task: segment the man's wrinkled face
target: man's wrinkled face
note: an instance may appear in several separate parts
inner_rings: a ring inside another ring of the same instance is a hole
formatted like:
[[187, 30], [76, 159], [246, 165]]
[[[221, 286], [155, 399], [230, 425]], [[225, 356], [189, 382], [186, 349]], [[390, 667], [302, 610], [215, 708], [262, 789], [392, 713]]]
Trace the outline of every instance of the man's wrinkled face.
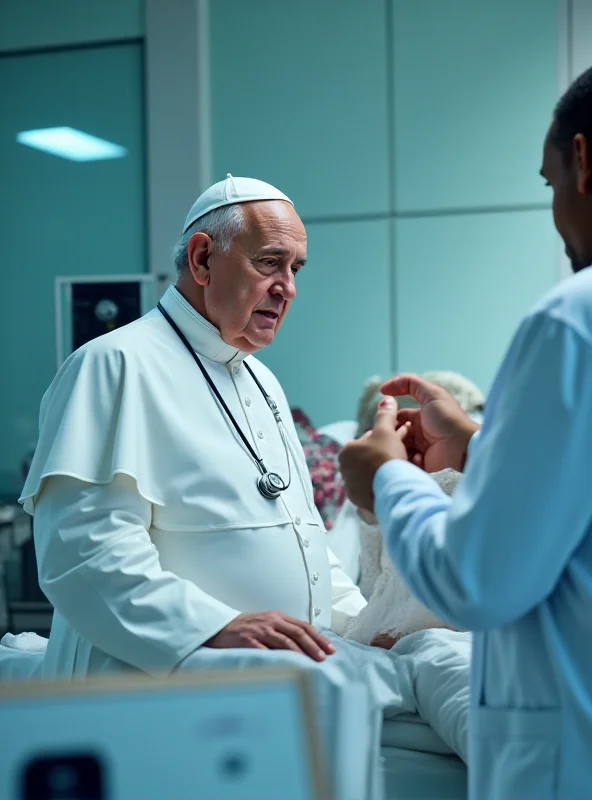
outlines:
[[272, 343], [296, 294], [295, 277], [306, 261], [307, 239], [304, 227], [294, 208], [286, 201], [262, 201], [243, 204], [243, 232], [236, 236], [227, 252], [221, 252], [214, 241], [207, 257], [207, 273], [202, 285], [206, 317], [220, 332], [224, 342], [245, 352], [252, 353]]
[[571, 157], [560, 151], [553, 142], [553, 124], [545, 140], [541, 174], [553, 191], [553, 214], [556, 227], [565, 244], [565, 251], [571, 262], [574, 273], [592, 264], [592, 182], [590, 172], [590, 155], [586, 140], [583, 136], [577, 135], [574, 139]]

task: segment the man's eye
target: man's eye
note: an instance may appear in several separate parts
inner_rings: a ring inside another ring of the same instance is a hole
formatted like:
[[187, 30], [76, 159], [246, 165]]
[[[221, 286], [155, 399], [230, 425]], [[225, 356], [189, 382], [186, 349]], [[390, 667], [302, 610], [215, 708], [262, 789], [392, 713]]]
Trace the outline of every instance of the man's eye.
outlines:
[[300, 271], [300, 267], [292, 267], [292, 272], [295, 276]]
[[275, 260], [271, 259], [261, 259], [259, 263], [263, 266], [267, 268], [275, 268], [276, 264]]

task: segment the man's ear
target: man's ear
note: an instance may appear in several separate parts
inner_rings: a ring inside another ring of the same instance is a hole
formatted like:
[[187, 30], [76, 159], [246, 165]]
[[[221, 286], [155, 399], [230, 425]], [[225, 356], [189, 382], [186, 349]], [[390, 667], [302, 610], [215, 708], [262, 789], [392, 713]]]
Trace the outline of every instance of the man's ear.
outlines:
[[588, 141], [584, 135], [578, 133], [574, 138], [574, 149], [577, 189], [579, 193], [584, 194], [588, 193], [592, 191], [592, 172], [591, 153]]
[[187, 251], [189, 268], [196, 283], [201, 286], [206, 286], [209, 282], [210, 277], [209, 264], [209, 260], [212, 253], [213, 245], [212, 239], [205, 233], [198, 232], [192, 235], [188, 243], [188, 247]]

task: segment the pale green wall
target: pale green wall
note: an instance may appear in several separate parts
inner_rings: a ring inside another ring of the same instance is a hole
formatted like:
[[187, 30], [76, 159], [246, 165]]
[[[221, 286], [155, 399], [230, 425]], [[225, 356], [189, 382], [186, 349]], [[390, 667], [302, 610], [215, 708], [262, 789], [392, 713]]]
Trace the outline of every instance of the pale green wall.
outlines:
[[[13, 498], [20, 490], [19, 464], [36, 441], [40, 398], [55, 374], [54, 276], [134, 273], [146, 271], [142, 43], [117, 44], [122, 37], [140, 32], [135, 14], [123, 14], [124, 4], [103, 4], [104, 21], [93, 30], [116, 37], [114, 46], [89, 47], [19, 55], [15, 47], [0, 57], [0, 264], [4, 310], [0, 316], [0, 373], [4, 378], [0, 395], [0, 497]], [[0, 17], [1, 47], [11, 43], [27, 47], [43, 45], [86, 43], [91, 36], [89, 15], [80, 14], [80, 19], [62, 18], [61, 39], [51, 14], [83, 5], [63, 2], [21, 3], [31, 13], [36, 12], [36, 25], [27, 28], [20, 4], [2, 3]], [[18, 131], [62, 125], [72, 126], [128, 147], [128, 156], [118, 160], [78, 163], [33, 150], [15, 142]], [[134, 2], [134, 11], [141, 9], [141, 2]]]
[[463, 372], [487, 391], [515, 328], [525, 311], [556, 282], [559, 272], [559, 248], [549, 207], [550, 193], [540, 176], [543, 141], [558, 94], [558, 0], [501, 0], [479, 3], [469, 0], [394, 0], [393, 31], [394, 73], [392, 111], [394, 139], [395, 256], [394, 261], [394, 368], [401, 370], [453, 369]]
[[213, 176], [252, 174], [279, 185], [293, 198], [301, 215], [307, 219], [347, 214], [352, 215], [388, 212], [388, 124], [385, 21], [383, 0], [284, 0], [212, 0], [210, 5], [212, 70]]
[[387, 37], [385, 27], [385, 6], [382, 0], [326, 2], [311, 0], [278, 3], [273, 0], [214, 0], [211, 5], [211, 42], [213, 174], [217, 180], [228, 172], [258, 177], [275, 183], [290, 196], [307, 224], [309, 239], [309, 262], [298, 279], [299, 296], [275, 344], [260, 355], [279, 378], [292, 405], [302, 407], [317, 424], [351, 416], [360, 387], [369, 374], [389, 372], [392, 364], [390, 279], [387, 69]]
[[396, 271], [394, 308], [397, 326], [395, 361], [398, 370], [418, 372], [436, 369], [450, 369], [469, 376], [481, 387], [488, 390], [495, 367], [500, 362], [518, 322], [525, 312], [556, 280], [558, 265], [556, 238], [548, 210], [519, 211], [402, 219], [396, 220], [396, 263], [403, 266]]
[[212, 0], [210, 10], [213, 176], [220, 180], [228, 171], [273, 181], [293, 198], [309, 230], [309, 263], [299, 279], [300, 294], [275, 344], [261, 356], [274, 369], [293, 405], [301, 405], [318, 424], [353, 415], [364, 378], [397, 370], [458, 369], [487, 389], [521, 314], [558, 278], [558, 248], [549, 209], [550, 198], [538, 175], [542, 143], [558, 91], [559, 0], [323, 0]]
[[558, 0], [394, 0], [392, 31], [394, 75], [391, 109], [394, 129], [394, 185], [396, 208], [398, 212], [459, 209], [549, 202], [549, 193], [539, 175], [544, 135], [549, 124], [558, 89]]
[[391, 346], [389, 334], [390, 296], [384, 288], [389, 286], [389, 222], [384, 220], [325, 223], [310, 222], [308, 226], [310, 261], [297, 277], [298, 297], [287, 318], [275, 344], [259, 355], [280, 379], [292, 406], [302, 408], [320, 423], [334, 419], [348, 419], [352, 413], [352, 399], [357, 398], [361, 386], [368, 376], [388, 373], [391, 361]]
[[0, 52], [46, 47], [51, 47], [141, 37], [144, 32], [144, 0], [1, 0], [0, 5]]

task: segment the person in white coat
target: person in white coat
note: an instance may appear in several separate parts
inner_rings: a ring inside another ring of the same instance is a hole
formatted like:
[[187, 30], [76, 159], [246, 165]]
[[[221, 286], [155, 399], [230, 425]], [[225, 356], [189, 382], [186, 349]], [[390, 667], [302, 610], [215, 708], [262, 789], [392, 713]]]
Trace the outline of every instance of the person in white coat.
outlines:
[[176, 253], [178, 279], [152, 311], [138, 321], [87, 343], [67, 359], [42, 400], [39, 440], [20, 501], [33, 516], [40, 586], [56, 610], [42, 670], [45, 677], [68, 677], [132, 668], [155, 674], [171, 672], [200, 647], [286, 649], [322, 662], [335, 648], [319, 630], [341, 632], [366, 603], [327, 546], [324, 525], [314, 505], [310, 479], [286, 399], [277, 379], [251, 354], [272, 343], [296, 294], [296, 276], [306, 260], [306, 232], [290, 200], [277, 189], [258, 180], [228, 177], [202, 194], [189, 212]]
[[[592, 796], [592, 68], [578, 79], [559, 102], [545, 142], [542, 175], [554, 191], [553, 216], [577, 275], [555, 287], [524, 319], [508, 351], [487, 402], [484, 424], [480, 432], [445, 391], [413, 376], [399, 376], [382, 387], [386, 395], [413, 395], [421, 409], [398, 411], [392, 396], [383, 401], [372, 433], [342, 450], [341, 465], [352, 502], [377, 514], [390, 555], [415, 595], [449, 625], [474, 631], [469, 732], [470, 800], [585, 800]], [[452, 500], [445, 496], [426, 474], [448, 467], [462, 469], [468, 454], [465, 473]]]

